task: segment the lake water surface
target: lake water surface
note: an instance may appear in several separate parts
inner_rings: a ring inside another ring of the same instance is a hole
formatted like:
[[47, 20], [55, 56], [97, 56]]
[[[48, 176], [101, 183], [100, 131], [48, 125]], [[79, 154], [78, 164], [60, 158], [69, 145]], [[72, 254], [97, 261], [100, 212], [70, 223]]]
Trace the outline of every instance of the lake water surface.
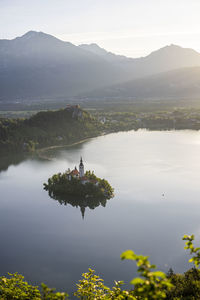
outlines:
[[[84, 143], [71, 148], [58, 150], [53, 161], [26, 160], [16, 165], [12, 165], [5, 171], [0, 172], [0, 275], [4, 275], [8, 272], [18, 272], [24, 275], [26, 279], [35, 284], [42, 282], [56, 288], [72, 292], [82, 273], [87, 271], [88, 267], [94, 268], [99, 275], [104, 278], [106, 284], [111, 285], [114, 280], [123, 280], [128, 283], [136, 274], [136, 268], [134, 262], [120, 261], [120, 254], [127, 249], [133, 249], [136, 253], [150, 256], [150, 261], [157, 265], [159, 269], [166, 271], [171, 267], [177, 272], [183, 272], [189, 268], [188, 259], [184, 249], [184, 243], [181, 239], [184, 234], [195, 233], [196, 241], [200, 243], [200, 131], [189, 131], [151, 132], [143, 130], [111, 134], [95, 138]], [[106, 207], [99, 206], [93, 210], [87, 208], [83, 220], [79, 208], [61, 205], [56, 201], [50, 198], [47, 192], [43, 190], [43, 184], [51, 176], [56, 173], [65, 171], [68, 167], [72, 168], [79, 163], [81, 155], [86, 169], [94, 170], [97, 176], [107, 179], [115, 189], [115, 197], [107, 202]]]

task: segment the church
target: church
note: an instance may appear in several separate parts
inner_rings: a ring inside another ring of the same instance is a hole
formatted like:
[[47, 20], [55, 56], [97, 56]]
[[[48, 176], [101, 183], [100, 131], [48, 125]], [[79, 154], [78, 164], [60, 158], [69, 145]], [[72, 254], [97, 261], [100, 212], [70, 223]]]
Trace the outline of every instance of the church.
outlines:
[[84, 184], [88, 182], [91, 182], [91, 180], [85, 176], [84, 167], [83, 161], [81, 156], [79, 166], [79, 170], [78, 170], [75, 165], [75, 168], [71, 171], [69, 168], [67, 172], [68, 180], [70, 180], [73, 178], [71, 177], [78, 179], [80, 179], [83, 185]]

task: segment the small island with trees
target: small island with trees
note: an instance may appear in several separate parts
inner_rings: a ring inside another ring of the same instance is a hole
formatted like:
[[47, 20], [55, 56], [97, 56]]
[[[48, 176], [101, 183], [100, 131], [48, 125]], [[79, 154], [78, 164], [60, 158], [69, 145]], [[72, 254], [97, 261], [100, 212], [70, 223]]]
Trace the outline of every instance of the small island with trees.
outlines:
[[[58, 200], [61, 204], [65, 203], [69, 203], [73, 206], [81, 206], [81, 211], [85, 209], [85, 207], [95, 207], [103, 203], [108, 199], [112, 198], [114, 195], [114, 190], [108, 182], [107, 180], [99, 178], [93, 172], [89, 171], [84, 172], [84, 166], [83, 161], [81, 156], [79, 167], [79, 171], [76, 167], [72, 170], [68, 169], [67, 171], [62, 174], [61, 173], [55, 174], [52, 177], [48, 179], [48, 183], [44, 183], [44, 189], [48, 191], [51, 198]], [[92, 206], [90, 205], [90, 201], [92, 202]], [[94, 202], [95, 200], [95, 206]]]

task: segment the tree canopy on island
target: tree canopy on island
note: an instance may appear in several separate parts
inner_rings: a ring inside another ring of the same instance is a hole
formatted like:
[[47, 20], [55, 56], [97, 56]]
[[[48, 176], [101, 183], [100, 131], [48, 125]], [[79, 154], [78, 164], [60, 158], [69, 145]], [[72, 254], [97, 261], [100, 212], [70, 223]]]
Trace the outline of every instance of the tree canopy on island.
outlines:
[[87, 171], [84, 175], [84, 180], [87, 180], [83, 183], [81, 177], [77, 178], [71, 177], [69, 181], [69, 172], [55, 174], [50, 178], [48, 179], [48, 183], [44, 183], [44, 189], [48, 191], [50, 197], [58, 201], [61, 205], [65, 205], [69, 204], [73, 206], [80, 207], [81, 213], [84, 219], [85, 209], [87, 208], [94, 209], [100, 205], [105, 207], [108, 199], [112, 198], [114, 195], [114, 190], [108, 182], [107, 180], [99, 178], [93, 173], [95, 172]]
[[113, 197], [113, 193], [114, 191], [110, 184], [109, 184], [107, 180], [99, 178], [93, 173], [89, 171], [86, 171], [85, 176], [89, 181], [83, 184], [80, 178], [76, 178], [72, 177], [69, 181], [67, 172], [63, 173], [54, 174], [51, 178], [48, 179], [48, 183], [44, 183], [44, 189], [48, 191], [50, 196], [55, 199], [61, 199], [66, 200], [70, 197], [79, 197], [81, 202], [84, 198], [101, 199], [109, 199]]

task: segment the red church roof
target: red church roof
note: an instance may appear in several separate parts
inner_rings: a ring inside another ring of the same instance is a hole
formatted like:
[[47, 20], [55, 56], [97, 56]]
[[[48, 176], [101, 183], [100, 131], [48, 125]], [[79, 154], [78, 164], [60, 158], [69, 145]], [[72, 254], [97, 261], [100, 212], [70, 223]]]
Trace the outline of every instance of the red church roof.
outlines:
[[71, 174], [72, 176], [75, 175], [79, 175], [79, 171], [77, 169], [73, 169], [75, 170], [72, 170]]

